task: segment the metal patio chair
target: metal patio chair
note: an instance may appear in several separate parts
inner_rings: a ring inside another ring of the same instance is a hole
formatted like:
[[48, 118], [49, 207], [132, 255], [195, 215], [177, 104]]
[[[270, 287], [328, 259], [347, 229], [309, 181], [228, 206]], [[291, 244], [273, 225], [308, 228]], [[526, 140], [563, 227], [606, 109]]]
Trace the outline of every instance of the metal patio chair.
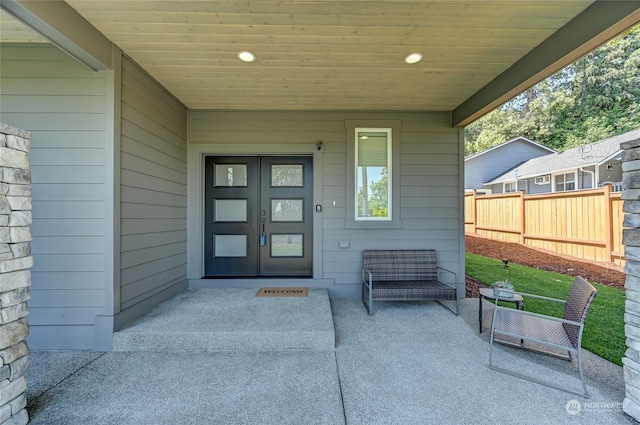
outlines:
[[[581, 345], [584, 324], [588, 310], [597, 293], [596, 289], [589, 283], [581, 277], [576, 277], [568, 295], [566, 301], [529, 294], [519, 293], [525, 296], [564, 303], [564, 313], [562, 318], [553, 317], [500, 306], [496, 302], [491, 329], [490, 342], [489, 365], [491, 369], [587, 398], [589, 397], [581, 362]], [[583, 388], [582, 392], [551, 382], [543, 380], [511, 370], [495, 366], [492, 361], [493, 347], [494, 341], [500, 343], [550, 355], [571, 361], [572, 353], [576, 355], [577, 364]], [[520, 340], [519, 344], [495, 338], [499, 335], [510, 337]], [[542, 349], [541, 346], [552, 348], [567, 352], [567, 356], [562, 355]], [[525, 342], [533, 343], [533, 346], [525, 346]]]

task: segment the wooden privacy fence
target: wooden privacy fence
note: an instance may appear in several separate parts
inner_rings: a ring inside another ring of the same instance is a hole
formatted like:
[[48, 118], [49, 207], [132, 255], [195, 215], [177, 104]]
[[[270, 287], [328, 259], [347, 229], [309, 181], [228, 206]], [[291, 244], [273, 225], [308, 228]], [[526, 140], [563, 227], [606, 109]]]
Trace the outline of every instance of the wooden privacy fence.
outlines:
[[544, 194], [526, 195], [522, 192], [490, 195], [479, 195], [475, 192], [465, 193], [465, 232], [477, 234], [483, 237], [517, 243], [583, 259], [592, 261], [613, 263], [624, 267], [624, 249], [622, 243], [623, 203], [620, 192], [612, 193], [610, 184], [602, 188], [587, 190]]

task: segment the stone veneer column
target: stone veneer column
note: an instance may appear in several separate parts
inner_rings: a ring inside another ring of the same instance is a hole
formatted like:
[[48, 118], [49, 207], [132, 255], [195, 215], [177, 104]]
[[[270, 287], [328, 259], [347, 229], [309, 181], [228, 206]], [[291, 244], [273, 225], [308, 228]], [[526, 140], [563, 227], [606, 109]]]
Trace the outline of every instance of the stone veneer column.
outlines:
[[26, 301], [30, 298], [31, 270], [33, 263], [31, 252], [31, 176], [29, 168], [30, 133], [0, 123], [0, 425], [25, 425], [29, 420], [26, 408], [26, 385], [25, 373], [28, 367], [28, 348], [25, 340], [29, 332], [26, 316], [28, 312]]

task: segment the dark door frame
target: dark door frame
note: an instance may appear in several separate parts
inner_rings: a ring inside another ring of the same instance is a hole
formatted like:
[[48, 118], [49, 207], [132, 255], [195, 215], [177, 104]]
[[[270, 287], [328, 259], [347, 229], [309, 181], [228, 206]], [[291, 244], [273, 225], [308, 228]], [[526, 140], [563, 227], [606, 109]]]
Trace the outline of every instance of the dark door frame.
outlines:
[[[204, 278], [261, 277], [300, 277], [311, 278], [313, 274], [313, 237], [314, 229], [313, 216], [314, 210], [313, 155], [275, 155], [204, 155], [204, 203], [203, 208], [204, 226], [203, 230]], [[214, 257], [214, 238], [217, 231], [218, 235], [239, 234], [246, 235], [247, 252], [245, 257]], [[242, 164], [247, 166], [247, 186], [214, 186], [215, 164]], [[220, 221], [216, 223], [214, 219], [214, 202], [226, 199], [246, 200], [247, 214], [245, 221]], [[273, 165], [301, 164], [303, 169], [303, 187], [271, 185], [271, 170]], [[276, 220], [272, 217], [272, 201], [282, 199], [303, 199], [303, 217], [301, 222]], [[296, 237], [300, 235], [302, 242], [302, 256], [281, 254], [273, 255], [272, 250], [276, 244], [272, 238], [282, 238], [286, 235]], [[263, 245], [260, 240], [260, 233], [266, 229]], [[260, 214], [265, 211], [264, 226]]]

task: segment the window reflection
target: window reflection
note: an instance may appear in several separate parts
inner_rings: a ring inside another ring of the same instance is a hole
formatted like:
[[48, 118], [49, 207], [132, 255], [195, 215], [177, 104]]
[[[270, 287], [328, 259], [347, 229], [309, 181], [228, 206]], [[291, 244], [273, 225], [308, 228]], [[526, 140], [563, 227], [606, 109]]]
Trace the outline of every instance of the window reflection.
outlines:
[[214, 246], [215, 250], [214, 257], [246, 257], [247, 253], [247, 239], [246, 235], [214, 235], [215, 241]]
[[303, 234], [271, 234], [271, 257], [303, 257]]
[[303, 187], [304, 184], [303, 179], [303, 165], [299, 164], [289, 164], [275, 165], [275, 164], [271, 166], [271, 187]]
[[247, 222], [247, 199], [216, 199], [214, 208], [215, 214], [215, 222]]
[[303, 199], [271, 199], [271, 220], [276, 221], [303, 222]]
[[247, 164], [215, 164], [215, 180], [214, 185], [218, 187], [222, 186], [227, 187], [246, 187], [248, 182], [247, 179]]

